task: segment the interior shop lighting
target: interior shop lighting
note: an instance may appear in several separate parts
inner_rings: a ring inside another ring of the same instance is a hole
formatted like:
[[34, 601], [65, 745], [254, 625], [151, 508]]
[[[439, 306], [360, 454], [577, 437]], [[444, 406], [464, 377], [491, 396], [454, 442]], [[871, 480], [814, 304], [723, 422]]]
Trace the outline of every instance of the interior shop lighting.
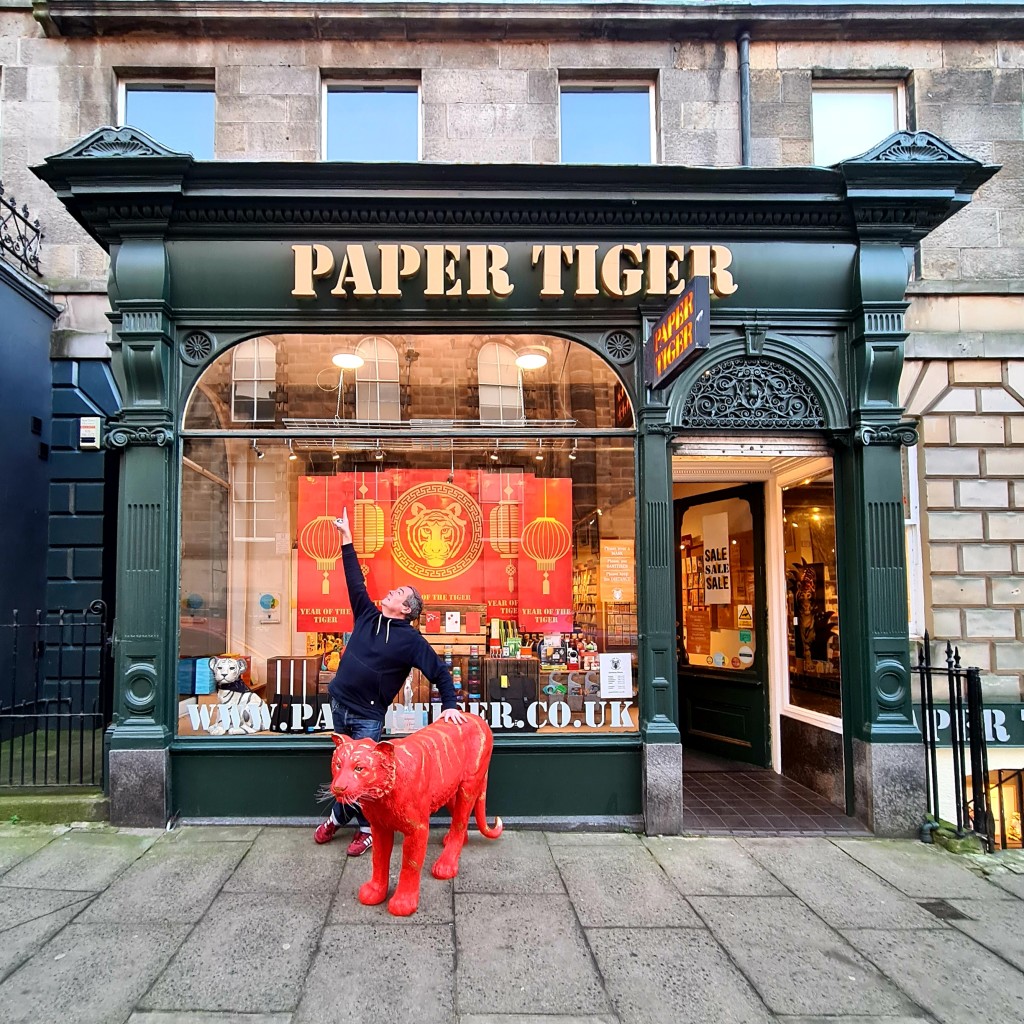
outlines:
[[340, 352], [333, 355], [331, 359], [332, 363], [339, 368], [352, 370], [360, 368], [364, 365], [364, 359], [356, 353], [350, 352]]
[[289, 461], [295, 461], [298, 459], [298, 455], [294, 452], [292, 442], [291, 440], [288, 441], [289, 453]]
[[378, 441], [373, 453], [374, 459], [379, 462], [384, 460], [385, 456], [385, 453], [381, 447], [379, 441]]
[[543, 446], [543, 439], [538, 440], [538, 451], [534, 457], [536, 461], [543, 461], [544, 457]]
[[515, 365], [522, 370], [534, 370], [542, 368], [547, 364], [550, 353], [548, 347], [540, 344], [528, 344], [521, 348], [515, 360]]
[[253, 438], [252, 444], [252, 448], [255, 454], [255, 456], [258, 460], [262, 460], [265, 455], [264, 451], [258, 447], [257, 441]]
[[570, 461], [575, 461], [577, 457], [577, 443], [575, 440], [573, 446], [568, 456]]

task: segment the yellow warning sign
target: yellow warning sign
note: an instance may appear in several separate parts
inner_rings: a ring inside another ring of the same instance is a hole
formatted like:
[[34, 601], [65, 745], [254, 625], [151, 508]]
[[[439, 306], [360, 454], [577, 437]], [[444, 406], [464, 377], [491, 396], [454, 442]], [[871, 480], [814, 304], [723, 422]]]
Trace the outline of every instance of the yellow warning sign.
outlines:
[[737, 616], [737, 626], [740, 628], [752, 628], [752, 614], [750, 605], [740, 605]]

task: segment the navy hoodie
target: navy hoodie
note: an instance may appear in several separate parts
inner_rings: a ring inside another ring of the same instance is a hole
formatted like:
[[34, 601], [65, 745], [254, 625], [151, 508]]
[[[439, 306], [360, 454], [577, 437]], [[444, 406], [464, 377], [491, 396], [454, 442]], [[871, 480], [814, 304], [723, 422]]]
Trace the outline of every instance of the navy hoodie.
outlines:
[[439, 690], [443, 709], [456, 708], [457, 703], [452, 679], [445, 664], [422, 635], [407, 620], [385, 617], [368, 596], [362, 571], [353, 546], [347, 543], [342, 550], [344, 570], [354, 619], [353, 632], [342, 656], [337, 672], [328, 689], [333, 699], [359, 716], [381, 720], [399, 692], [412, 667], [418, 668]]

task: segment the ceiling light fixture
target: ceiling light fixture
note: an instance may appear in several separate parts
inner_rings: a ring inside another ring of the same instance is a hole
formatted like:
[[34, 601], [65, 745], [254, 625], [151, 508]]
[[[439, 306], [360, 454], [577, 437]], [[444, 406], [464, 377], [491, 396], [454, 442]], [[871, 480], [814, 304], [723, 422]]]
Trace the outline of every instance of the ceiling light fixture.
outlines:
[[341, 369], [347, 369], [352, 370], [357, 369], [363, 366], [365, 361], [362, 357], [354, 353], [348, 352], [339, 352], [332, 356], [331, 360], [334, 365]]
[[550, 350], [547, 346], [540, 344], [529, 344], [521, 347], [515, 361], [515, 365], [522, 370], [534, 370], [542, 368], [547, 364], [550, 354]]
[[573, 448], [572, 449], [568, 456], [569, 460], [575, 461], [577, 457], [577, 442], [574, 440]]
[[254, 438], [252, 441], [252, 448], [255, 454], [255, 456], [258, 460], [262, 460], [264, 458], [265, 454], [258, 446], [257, 442]]
[[298, 455], [294, 452], [293, 447], [292, 441], [290, 440], [288, 441], [289, 453], [289, 461], [295, 461], [298, 459]]
[[538, 461], [543, 461], [544, 457], [543, 446], [543, 439], [539, 439], [538, 444], [538, 449], [537, 454], [533, 457]]

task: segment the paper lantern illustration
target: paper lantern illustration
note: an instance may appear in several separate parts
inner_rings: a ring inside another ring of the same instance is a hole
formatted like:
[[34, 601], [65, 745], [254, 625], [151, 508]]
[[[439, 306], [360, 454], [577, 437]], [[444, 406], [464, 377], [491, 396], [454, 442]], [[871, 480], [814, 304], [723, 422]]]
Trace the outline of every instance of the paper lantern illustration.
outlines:
[[506, 499], [501, 500], [489, 513], [489, 530], [491, 547], [501, 558], [510, 560], [506, 567], [509, 593], [514, 592], [514, 580], [516, 569], [514, 560], [518, 558], [520, 543], [520, 512], [518, 503], [508, 498], [514, 492], [510, 486], [505, 486]]
[[359, 489], [360, 497], [354, 500], [352, 528], [353, 542], [354, 549], [361, 559], [370, 559], [383, 547], [385, 538], [383, 509], [373, 500], [365, 497], [368, 492], [364, 475], [363, 482]]
[[531, 521], [522, 532], [521, 545], [527, 556], [534, 560], [538, 570], [544, 573], [542, 589], [543, 594], [550, 594], [549, 572], [553, 571], [558, 560], [568, 554], [571, 548], [571, 535], [569, 529], [558, 520], [547, 515], [546, 480], [544, 486], [544, 515]]
[[342, 551], [342, 537], [331, 516], [323, 515], [311, 520], [301, 531], [298, 541], [300, 550], [316, 563], [317, 570], [323, 572], [322, 594], [330, 594], [330, 584], [329, 573], [334, 570]]

